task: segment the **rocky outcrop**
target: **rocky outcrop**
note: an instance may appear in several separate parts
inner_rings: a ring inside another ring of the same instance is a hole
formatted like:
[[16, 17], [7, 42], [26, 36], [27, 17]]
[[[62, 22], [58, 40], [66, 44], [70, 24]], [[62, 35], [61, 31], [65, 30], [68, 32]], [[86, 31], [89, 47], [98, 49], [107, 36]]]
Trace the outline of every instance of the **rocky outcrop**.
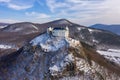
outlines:
[[73, 42], [76, 42], [76, 40], [67, 39], [63, 37], [56, 37], [50, 36], [47, 34], [42, 34], [31, 41], [30, 43], [23, 47], [22, 51], [17, 55], [15, 59], [9, 62], [9, 64], [1, 64], [0, 67], [0, 79], [3, 80], [74, 80], [72, 79], [77, 80], [118, 80], [120, 79], [119, 75], [120, 71], [120, 67], [116, 64], [112, 64], [111, 61], [110, 61], [103, 56], [96, 52], [97, 51], [90, 46], [82, 42], [77, 43], [77, 45], [74, 45]]

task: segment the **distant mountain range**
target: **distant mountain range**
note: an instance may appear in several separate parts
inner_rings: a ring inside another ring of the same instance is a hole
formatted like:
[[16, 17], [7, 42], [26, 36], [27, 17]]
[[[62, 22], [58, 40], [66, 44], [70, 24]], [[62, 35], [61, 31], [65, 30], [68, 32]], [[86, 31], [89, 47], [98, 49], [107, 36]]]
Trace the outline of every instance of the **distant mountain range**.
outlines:
[[120, 25], [110, 25], [100, 24], [96, 24], [89, 27], [100, 29], [107, 30], [108, 30], [119, 35], [120, 35]]

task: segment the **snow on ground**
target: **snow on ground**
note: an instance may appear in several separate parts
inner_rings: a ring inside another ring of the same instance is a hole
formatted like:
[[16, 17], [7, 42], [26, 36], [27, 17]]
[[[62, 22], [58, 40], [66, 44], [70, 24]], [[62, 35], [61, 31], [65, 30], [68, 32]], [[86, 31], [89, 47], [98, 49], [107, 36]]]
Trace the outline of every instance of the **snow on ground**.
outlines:
[[51, 37], [47, 34], [43, 34], [37, 37], [31, 41], [29, 42], [32, 43], [33, 47], [35, 45], [39, 45], [41, 43], [45, 43], [45, 41], [49, 38]]
[[51, 72], [52, 71], [59, 71], [60, 70], [59, 65], [55, 65], [49, 68]]
[[94, 43], [98, 43], [100, 42], [94, 39], [93, 40]]
[[79, 40], [77, 40], [70, 38], [66, 38], [66, 40], [69, 44], [69, 46], [75, 47], [79, 45], [80, 45], [80, 44]]
[[61, 72], [67, 67], [64, 67], [74, 61], [74, 56], [71, 54], [66, 53], [63, 53], [59, 54], [58, 58], [60, 59], [56, 59], [58, 60], [54, 61], [55, 63], [51, 66], [49, 68], [51, 75], [57, 75], [59, 74], [57, 73], [62, 74]]
[[104, 56], [106, 58], [113, 62], [118, 63], [116, 64], [120, 65], [120, 50], [110, 49], [107, 51], [102, 51], [98, 50], [97, 52]]
[[13, 45], [0, 44], [0, 49], [19, 49]]
[[79, 31], [83, 29], [81, 27], [77, 27], [77, 28]]
[[65, 46], [66, 42], [63, 40], [54, 40], [52, 43], [52, 39], [48, 40], [50, 39], [46, 40], [46, 42], [44, 43], [40, 43], [40, 45], [42, 48], [43, 49], [47, 52], [54, 51], [56, 51], [62, 47]]
[[102, 30], [94, 29], [89, 29], [91, 28], [88, 29], [90, 33], [95, 32], [102, 32]]
[[101, 54], [102, 55], [113, 56], [120, 57], [120, 50], [115, 50], [111, 49], [107, 51], [102, 51], [98, 50], [97, 52]]
[[79, 43], [77, 41], [72, 39], [68, 39], [64, 37], [55, 37], [46, 33], [44, 34], [43, 34], [37, 37], [30, 42], [32, 45], [32, 46], [36, 46], [39, 45], [41, 47], [44, 52], [55, 52], [53, 51], [63, 50], [57, 53], [61, 53], [56, 56], [57, 57], [57, 61], [56, 58], [51, 59], [52, 64], [49, 68], [51, 74], [53, 75], [57, 75], [59, 73], [60, 75], [60, 71], [61, 73], [63, 69], [64, 71], [65, 66], [69, 64], [74, 61], [74, 56], [71, 54], [67, 54], [69, 53], [64, 50], [65, 48], [69, 46], [69, 43], [72, 43], [73, 46], [73, 43]]
[[0, 44], [0, 48], [5, 49], [9, 49], [13, 47], [9, 45], [6, 45]]
[[8, 26], [0, 26], [0, 29], [7, 27]]
[[39, 29], [35, 26], [33, 25], [32, 25], [33, 28], [37, 30]]
[[67, 44], [66, 40], [64, 39], [66, 38], [60, 37], [55, 37], [48, 35], [50, 34], [44, 33], [46, 34], [43, 34], [37, 37], [30, 42], [30, 44], [31, 42], [33, 46], [38, 45], [42, 46], [41, 47], [45, 52], [56, 51], [62, 47], [66, 46]]
[[76, 58], [76, 65], [80, 71], [88, 72], [90, 69], [89, 64], [86, 64], [86, 61], [84, 59]]
[[108, 49], [109, 52], [113, 52], [120, 53], [120, 50], [116, 49]]
[[33, 46], [37, 46], [37, 45], [41, 46], [41, 47], [45, 52], [56, 51], [61, 48], [67, 46], [65, 47], [69, 46], [67, 45], [75, 47], [76, 46], [81, 43], [78, 42], [80, 41], [71, 38], [59, 37], [55, 37], [49, 34], [45, 33], [46, 34], [43, 34], [37, 37], [31, 41], [30, 42]]
[[109, 60], [118, 64], [119, 66], [120, 64], [120, 57], [110, 56], [105, 56], [105, 58], [109, 59]]
[[91, 33], [95, 31], [92, 29], [88, 29], [90, 33]]

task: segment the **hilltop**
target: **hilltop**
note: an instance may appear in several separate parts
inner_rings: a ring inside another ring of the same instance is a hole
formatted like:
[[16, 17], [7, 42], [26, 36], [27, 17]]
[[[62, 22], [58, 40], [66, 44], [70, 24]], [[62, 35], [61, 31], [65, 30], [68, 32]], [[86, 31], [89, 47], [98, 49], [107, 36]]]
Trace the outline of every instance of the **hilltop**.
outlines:
[[[28, 80], [32, 79], [39, 80], [67, 80], [77, 80], [81, 79], [88, 80], [92, 79], [99, 80], [115, 80], [119, 79], [120, 75], [120, 50], [119, 52], [120, 44], [120, 36], [117, 35], [109, 31], [87, 27], [77, 24], [71, 22], [65, 19], [62, 19], [58, 20], [46, 23], [40, 24], [25, 22], [12, 24], [7, 26], [7, 27], [2, 29], [0, 32], [0, 51], [0, 75], [3, 77], [0, 77], [1, 80], [12, 80], [16, 79], [21, 80]], [[48, 32], [48, 27], [52, 27], [54, 31], [55, 28], [63, 30], [63, 35], [65, 30], [67, 26], [69, 31], [69, 36], [63, 36], [65, 35], [60, 36], [56, 33], [58, 35], [54, 35], [53, 32]]]

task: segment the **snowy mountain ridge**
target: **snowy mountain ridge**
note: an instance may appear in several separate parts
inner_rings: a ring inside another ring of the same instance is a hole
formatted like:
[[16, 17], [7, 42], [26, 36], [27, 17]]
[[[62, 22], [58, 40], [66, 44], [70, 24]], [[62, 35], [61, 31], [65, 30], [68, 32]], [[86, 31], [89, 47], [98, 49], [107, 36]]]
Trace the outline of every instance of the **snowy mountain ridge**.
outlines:
[[[30, 42], [35, 49], [38, 45], [42, 50], [42, 51], [46, 53], [46, 55], [52, 52], [55, 53], [53, 52], [57, 52], [60, 54], [58, 54], [52, 58], [51, 57], [51, 62], [49, 68], [48, 66], [48, 70], [51, 72], [48, 72], [52, 75], [50, 76], [63, 76], [63, 73], [66, 68], [64, 68], [68, 65], [71, 65], [71, 67], [75, 68], [79, 71], [77, 72], [82, 71], [84, 71], [86, 76], [85, 80], [90, 80], [86, 78], [88, 73], [90, 76], [91, 71], [92, 73], [96, 73], [97, 68], [96, 70], [94, 67], [96, 64], [96, 63], [92, 61], [93, 66], [90, 66], [88, 62], [86, 62], [87, 60], [86, 54], [81, 53], [83, 51], [80, 51], [80, 56], [81, 55], [83, 55], [86, 60], [84, 62], [84, 59], [79, 59], [81, 58], [75, 57], [72, 53], [71, 55], [71, 51], [70, 54], [68, 50], [69, 47], [76, 48], [79, 46], [82, 47], [81, 43], [77, 40], [73, 39], [69, 37], [70, 38], [61, 37], [57, 37], [50, 35], [46, 33], [43, 34], [37, 37]], [[96, 51], [102, 55], [107, 59], [113, 62], [115, 62], [115, 64], [120, 64], [119, 61], [120, 63], [120, 56], [117, 57], [119, 58], [113, 58], [116, 56], [112, 56], [108, 51], [112, 51], [116, 54], [112, 54], [114, 55], [118, 55], [120, 53], [115, 53], [114, 51], [118, 51], [117, 50], [113, 50], [111, 49], [107, 51], [106, 50], [106, 55], [104, 51]], [[74, 76], [74, 79], [79, 80], [80, 76]], [[69, 79], [64, 77], [63, 79], [64, 80], [64, 78], [67, 79]], [[102, 73], [97, 72], [100, 74]], [[68, 80], [73, 80], [71, 79], [70, 79]], [[82, 50], [81, 48], [80, 50]], [[90, 73], [89, 71], [90, 69]], [[60, 52], [59, 51], [60, 49]]]
[[37, 37], [30, 42], [33, 46], [38, 46], [38, 45], [46, 52], [51, 52], [49, 51], [53, 52], [56, 51], [61, 48], [63, 47], [67, 47], [70, 46], [74, 47], [80, 44], [79, 41], [71, 38], [59, 37], [55, 37], [46, 33], [44, 34], [43, 34]]
[[[3, 67], [0, 68], [0, 75], [2, 75], [1, 80], [16, 80], [14, 79], [23, 80], [74, 80], [89, 80], [93, 79], [98, 80], [110, 80], [108, 79], [115, 80], [119, 80], [120, 78], [117, 74], [119, 74], [119, 68], [120, 67], [116, 66], [116, 61], [115, 64], [110, 63], [109, 61], [109, 58], [103, 56], [99, 54], [93, 49], [92, 49], [87, 45], [85, 45], [77, 40], [73, 39], [69, 37], [68, 38], [62, 37], [53, 36], [46, 33], [43, 33], [30, 41], [28, 45], [24, 46], [23, 49], [16, 58], [12, 63], [8, 63], [10, 64], [9, 67], [7, 65]], [[110, 61], [114, 61], [113, 62], [115, 61], [111, 60]], [[0, 63], [0, 64], [4, 64], [2, 63]], [[119, 60], [120, 60], [120, 59], [116, 59]], [[11, 75], [12, 73], [12, 77]]]
[[[60, 20], [60, 24], [59, 26], [59, 21], [55, 21], [51, 23], [40, 24], [34, 25], [37, 27], [33, 27], [31, 24], [29, 27], [33, 29], [28, 30], [28, 32], [32, 30], [35, 31], [39, 28], [38, 32], [34, 34], [32, 32], [31, 34], [22, 36], [22, 40], [21, 38], [14, 39], [15, 36], [16, 37], [20, 37], [19, 35], [13, 36], [12, 34], [12, 39], [7, 43], [11, 43], [11, 41], [18, 43], [19, 43], [21, 42], [19, 40], [23, 41], [26, 40], [26, 43], [23, 43], [20, 47], [20, 43], [18, 46], [17, 50], [12, 53], [8, 54], [4, 56], [2, 54], [2, 58], [0, 64], [0, 80], [119, 80], [120, 78], [120, 58], [119, 54], [120, 54], [119, 48], [120, 42], [120, 37], [115, 34], [112, 33], [107, 31], [94, 29], [73, 24], [72, 23], [68, 24], [63, 20], [64, 24]], [[48, 27], [50, 26], [54, 28], [58, 28], [62, 26], [63, 29], [67, 25], [69, 29], [69, 37], [63, 37], [52, 35], [51, 35], [46, 32]], [[13, 46], [12, 45], [10, 46], [5, 44], [1, 44], [0, 47], [2, 51], [3, 54], [6, 49], [10, 50], [16, 48], [17, 45]], [[1, 38], [1, 41], [4, 37], [3, 42], [7, 38], [10, 39], [8, 36], [2, 35]], [[17, 24], [16, 23], [15, 30], [20, 27], [24, 27]], [[24, 29], [25, 33], [22, 34], [26, 34], [26, 28]], [[25, 26], [28, 26], [25, 22]], [[9, 32], [6, 34], [8, 34], [13, 32]], [[7, 28], [11, 30], [11, 25], [10, 28]]]

